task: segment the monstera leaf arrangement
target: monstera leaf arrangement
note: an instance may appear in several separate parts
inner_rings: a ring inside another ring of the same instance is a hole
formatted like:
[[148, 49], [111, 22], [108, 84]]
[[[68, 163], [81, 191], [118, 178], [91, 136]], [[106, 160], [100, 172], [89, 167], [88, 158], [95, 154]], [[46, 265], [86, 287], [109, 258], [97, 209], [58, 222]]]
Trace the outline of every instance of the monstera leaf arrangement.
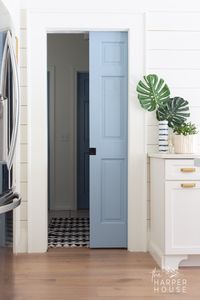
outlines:
[[164, 81], [163, 79], [159, 79], [157, 75], [154, 74], [150, 75], [152, 74], [143, 77], [145, 81], [139, 81], [138, 85], [137, 86], [138, 98], [142, 107], [146, 110], [150, 111], [154, 111], [155, 110], [160, 106], [166, 104], [168, 100], [170, 95], [170, 91], [167, 85]]
[[165, 105], [161, 106], [159, 106], [156, 112], [157, 119], [160, 121], [167, 120], [168, 122], [168, 126], [172, 128], [173, 128], [176, 126], [178, 126], [185, 122], [190, 115], [189, 110], [189, 102], [180, 97], [175, 97], [173, 98], [169, 98]]
[[158, 121], [168, 121], [168, 126], [172, 128], [179, 126], [185, 122], [190, 115], [189, 110], [189, 102], [180, 97], [176, 97], [172, 98], [170, 96], [170, 91], [168, 86], [163, 79], [158, 78], [157, 74], [150, 74], [142, 78], [145, 80], [140, 80], [137, 86], [138, 98], [142, 107], [148, 111], [156, 111], [156, 116]]

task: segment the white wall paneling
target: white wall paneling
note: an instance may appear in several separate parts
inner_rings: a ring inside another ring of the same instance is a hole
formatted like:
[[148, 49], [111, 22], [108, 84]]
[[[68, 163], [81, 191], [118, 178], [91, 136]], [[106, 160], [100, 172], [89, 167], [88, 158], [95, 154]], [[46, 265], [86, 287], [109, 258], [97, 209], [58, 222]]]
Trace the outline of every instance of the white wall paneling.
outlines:
[[196, 70], [192, 69], [193, 68], [187, 70], [175, 69], [164, 69], [148, 68], [148, 72], [154, 74], [156, 74], [161, 77], [161, 76], [165, 79], [169, 86], [169, 87], [176, 88], [182, 88], [182, 89], [186, 88], [195, 89], [199, 88], [199, 84], [200, 70]]
[[[66, 4], [66, 0], [57, 0], [57, 2], [53, 1], [43, 0], [31, 0], [27, 1], [25, 0], [21, 0], [22, 7], [28, 7], [33, 10], [39, 12], [59, 12], [59, 11], [71, 13], [92, 13], [97, 12], [106, 14], [110, 14], [120, 13], [125, 14], [142, 13], [148, 11], [156, 10], [160, 12], [166, 11], [170, 12], [171, 11], [194, 12], [199, 11], [199, 1], [197, 0], [184, 1], [178, 0], [180, 1], [169, 0], [165, 2], [158, 0], [148, 1], [150, 0], [141, 0], [136, 2], [131, 0], [125, 0], [122, 2], [117, 2], [117, 4], [115, 0], [104, 0], [100, 1], [86, 0], [83, 3], [79, 0], [75, 0], [70, 2]], [[12, 2], [12, 0], [6, 0], [6, 2]]]
[[27, 180], [28, 152], [29, 151], [28, 144], [28, 120], [27, 113], [28, 109], [27, 104], [27, 49], [26, 38], [27, 34], [26, 25], [26, 11], [22, 10], [20, 13], [20, 31], [19, 38], [20, 36], [19, 43], [19, 56], [20, 78], [20, 92], [21, 98], [20, 121], [20, 129], [19, 127], [20, 135], [20, 193], [22, 197], [22, 204], [20, 207], [20, 220], [19, 224], [20, 228], [20, 241], [17, 248], [16, 252], [27, 252], [27, 229], [28, 225], [27, 218], [28, 220], [27, 211], [28, 204], [27, 189]]
[[147, 20], [146, 21], [148, 30], [155, 31], [187, 31], [185, 32], [192, 31], [200, 31], [200, 23], [199, 12], [184, 12], [176, 11], [178, 12], [168, 11], [161, 11], [159, 12], [149, 12], [147, 16]]
[[[146, 74], [151, 73], [155, 73], [164, 79], [165, 79], [171, 90], [171, 96], [181, 96], [189, 101], [191, 115], [190, 120], [198, 125], [200, 124], [199, 118], [200, 96], [200, 83], [199, 79], [200, 73], [200, 13], [151, 12], [147, 14], [146, 23]], [[147, 113], [146, 121], [147, 129], [147, 146], [148, 152], [152, 152], [157, 151], [157, 121], [154, 113]], [[198, 134], [198, 143], [199, 139], [200, 134]], [[151, 198], [148, 194], [147, 199]]]
[[[200, 83], [199, 79], [200, 73], [200, 13], [196, 12], [186, 13], [176, 12], [151, 12], [147, 14], [146, 23], [146, 73], [156, 73], [166, 81], [170, 88], [172, 97], [176, 96], [180, 96], [189, 101], [191, 115], [190, 120], [199, 126], [200, 124], [199, 118], [200, 98]], [[148, 149], [152, 150], [156, 149], [156, 127], [152, 126], [158, 124], [154, 113], [147, 113], [146, 123], [147, 125], [147, 139]]]
[[27, 142], [27, 125], [22, 124], [21, 126], [20, 124], [20, 143], [22, 144], [26, 144]]
[[[149, 51], [150, 50], [163, 50], [161, 51], [170, 50], [178, 50], [181, 52], [188, 50], [193, 52], [196, 50], [200, 50], [200, 32], [196, 31], [178, 31], [174, 30], [164, 31], [157, 28], [156, 30], [152, 31], [148, 30], [147, 41]], [[190, 21], [191, 19], [191, 14], [190, 16]]]
[[164, 69], [168, 69], [191, 70], [200, 70], [200, 50], [185, 50], [183, 51], [179, 49], [175, 50], [165, 50], [158, 49], [156, 50], [150, 50], [148, 53], [148, 68]]
[[20, 191], [23, 201], [27, 201], [27, 182], [21, 182], [20, 185]]
[[27, 163], [23, 162], [21, 162], [20, 171], [20, 181], [24, 183], [27, 183], [28, 178], [27, 177]]

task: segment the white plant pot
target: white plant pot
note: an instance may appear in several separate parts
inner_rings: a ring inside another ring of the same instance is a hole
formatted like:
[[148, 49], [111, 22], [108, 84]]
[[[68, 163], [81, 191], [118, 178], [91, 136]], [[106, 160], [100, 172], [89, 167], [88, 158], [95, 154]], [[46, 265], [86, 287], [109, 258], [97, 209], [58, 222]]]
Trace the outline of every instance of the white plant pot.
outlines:
[[174, 152], [178, 154], [189, 154], [196, 153], [197, 151], [197, 135], [189, 135], [185, 136], [181, 134], [182, 135], [174, 135]]

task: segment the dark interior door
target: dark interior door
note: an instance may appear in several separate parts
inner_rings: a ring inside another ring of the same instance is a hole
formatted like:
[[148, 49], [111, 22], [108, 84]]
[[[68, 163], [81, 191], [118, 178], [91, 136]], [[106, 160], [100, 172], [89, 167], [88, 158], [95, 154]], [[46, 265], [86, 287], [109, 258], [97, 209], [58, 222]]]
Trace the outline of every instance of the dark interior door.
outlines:
[[89, 146], [89, 75], [87, 71], [83, 73], [78, 73], [77, 82], [77, 209], [89, 209], [89, 152], [88, 154]]

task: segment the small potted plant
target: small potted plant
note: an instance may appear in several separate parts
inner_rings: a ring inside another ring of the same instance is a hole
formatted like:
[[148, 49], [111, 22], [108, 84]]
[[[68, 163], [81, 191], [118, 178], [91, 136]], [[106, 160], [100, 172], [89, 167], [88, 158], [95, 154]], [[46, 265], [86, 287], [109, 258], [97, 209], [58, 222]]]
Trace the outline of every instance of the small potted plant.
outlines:
[[189, 122], [187, 123], [185, 122], [180, 125], [176, 126], [175, 125], [173, 129], [174, 135], [174, 149], [175, 153], [184, 154], [189, 154], [196, 153], [197, 151], [197, 141], [196, 136], [198, 132], [197, 129], [196, 125]]

